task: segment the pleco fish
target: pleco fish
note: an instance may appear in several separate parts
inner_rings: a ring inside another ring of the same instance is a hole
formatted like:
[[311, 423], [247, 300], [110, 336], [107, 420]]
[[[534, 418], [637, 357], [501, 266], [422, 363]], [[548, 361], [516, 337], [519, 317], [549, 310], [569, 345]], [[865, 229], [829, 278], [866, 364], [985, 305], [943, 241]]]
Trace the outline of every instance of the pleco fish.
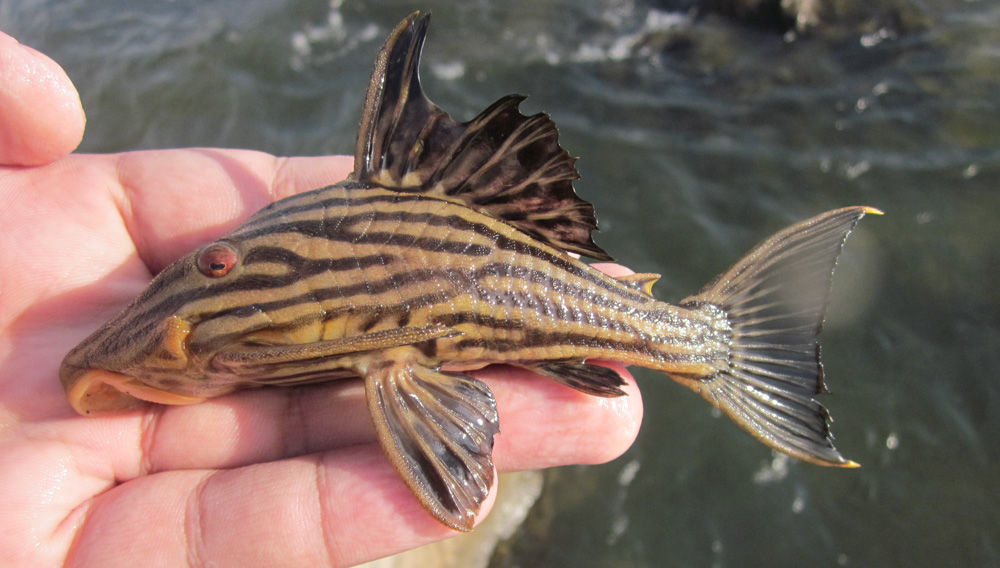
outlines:
[[353, 173], [344, 182], [273, 202], [223, 238], [183, 257], [159, 273], [140, 296], [68, 354], [59, 371], [71, 405], [82, 414], [130, 409], [146, 402], [187, 405], [247, 387], [284, 386], [361, 376], [380, 445], [405, 481], [433, 517], [454, 529], [469, 530], [495, 476], [490, 452], [499, 426], [495, 400], [487, 385], [461, 372], [493, 363], [516, 364], [593, 396], [623, 396], [619, 374], [587, 360], [613, 360], [659, 370], [699, 393], [769, 447], [822, 465], [855, 466], [833, 447], [827, 411], [813, 397], [824, 390], [818, 340], [835, 263], [849, 232], [870, 207], [850, 207], [824, 213], [773, 235], [701, 291], [674, 306], [657, 300], [650, 293], [657, 274], [608, 277], [568, 253], [611, 259], [590, 237], [596, 226], [592, 205], [577, 197], [571, 183], [578, 178], [573, 159], [558, 145], [556, 128], [547, 115], [519, 113], [520, 96], [505, 96], [467, 123], [458, 123], [423, 95], [417, 69], [430, 17], [414, 13], [397, 26], [377, 57], [359, 128]]

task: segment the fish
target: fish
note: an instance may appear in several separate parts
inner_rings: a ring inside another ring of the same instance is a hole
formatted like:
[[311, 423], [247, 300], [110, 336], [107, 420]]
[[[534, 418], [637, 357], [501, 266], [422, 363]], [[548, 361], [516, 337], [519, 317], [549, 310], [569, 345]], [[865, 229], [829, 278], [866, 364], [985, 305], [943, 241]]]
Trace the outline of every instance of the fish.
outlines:
[[815, 398], [826, 391], [819, 344], [834, 268], [848, 236], [863, 215], [882, 213], [869, 206], [851, 206], [822, 213], [770, 236], [696, 294], [672, 305], [653, 296], [657, 273], [608, 276], [583, 261], [612, 259], [592, 238], [597, 225], [593, 206], [575, 193], [576, 161], [559, 143], [557, 127], [546, 113], [523, 115], [518, 108], [525, 96], [507, 95], [467, 122], [458, 122], [427, 98], [421, 86], [418, 67], [430, 17], [415, 11], [392, 31], [378, 55], [364, 101], [351, 174], [342, 182], [281, 199], [261, 209], [232, 231], [176, 260], [156, 275], [141, 294], [65, 356], [59, 372], [70, 405], [82, 415], [130, 411], [151, 403], [170, 405], [194, 404], [244, 388], [293, 386], [360, 376], [376, 434], [388, 459], [425, 509], [444, 526], [469, 531], [494, 481], [493, 443], [500, 426], [494, 393], [469, 371], [492, 364], [516, 365], [591, 396], [623, 397], [623, 377], [597, 361], [610, 360], [657, 370], [701, 395], [769, 448], [820, 465], [856, 467], [834, 447], [829, 413]]

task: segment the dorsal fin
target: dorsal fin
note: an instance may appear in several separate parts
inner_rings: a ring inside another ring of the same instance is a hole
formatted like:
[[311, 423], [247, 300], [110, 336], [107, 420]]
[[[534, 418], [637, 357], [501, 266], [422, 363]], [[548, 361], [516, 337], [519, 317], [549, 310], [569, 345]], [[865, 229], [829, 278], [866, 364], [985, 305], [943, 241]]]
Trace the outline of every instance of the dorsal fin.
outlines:
[[353, 181], [403, 192], [422, 193], [456, 201], [502, 220], [555, 247], [606, 261], [612, 258], [593, 242], [590, 232], [597, 228], [592, 205], [577, 196], [571, 183], [579, 177], [572, 157], [558, 145], [556, 125], [543, 113], [525, 117], [517, 108], [524, 97], [513, 95], [502, 98], [469, 122], [459, 124], [424, 95], [418, 76], [419, 60], [430, 17], [414, 12], [396, 27], [377, 57], [366, 98], [356, 146]]

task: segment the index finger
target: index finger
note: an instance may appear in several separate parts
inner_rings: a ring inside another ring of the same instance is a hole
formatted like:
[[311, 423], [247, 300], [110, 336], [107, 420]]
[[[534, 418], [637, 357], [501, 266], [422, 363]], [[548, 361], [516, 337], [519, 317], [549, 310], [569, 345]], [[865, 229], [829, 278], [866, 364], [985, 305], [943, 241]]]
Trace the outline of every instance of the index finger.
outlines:
[[40, 52], [21, 44], [11, 36], [0, 32], [0, 165], [34, 166], [51, 162], [71, 152], [81, 141], [86, 120], [78, 93], [63, 69], [54, 61]]

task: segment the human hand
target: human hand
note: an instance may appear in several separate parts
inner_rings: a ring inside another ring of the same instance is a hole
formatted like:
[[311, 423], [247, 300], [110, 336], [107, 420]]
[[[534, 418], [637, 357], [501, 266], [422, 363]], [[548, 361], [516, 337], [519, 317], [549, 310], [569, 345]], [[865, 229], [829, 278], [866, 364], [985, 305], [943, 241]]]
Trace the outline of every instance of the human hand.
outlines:
[[[20, 89], [0, 88], [0, 165], [0, 228], [0, 471], [0, 564], [11, 566], [93, 565], [348, 565], [393, 553], [456, 534], [427, 515], [382, 454], [371, 424], [360, 381], [342, 381], [316, 386], [244, 391], [187, 407], [148, 406], [140, 410], [95, 418], [77, 417], [67, 403], [56, 373], [63, 354], [140, 292], [156, 272], [178, 256], [222, 234], [269, 201], [344, 179], [352, 164], [347, 157], [279, 158], [252, 151], [208, 149], [163, 150], [107, 155], [68, 155], [82, 136], [83, 116], [75, 90], [56, 64], [0, 36], [1, 74], [13, 70], [53, 80], [28, 82]], [[495, 440], [494, 459], [499, 471], [607, 461], [624, 452], [638, 431], [642, 408], [635, 384], [626, 373], [628, 398], [604, 399], [588, 396], [522, 370], [494, 366], [476, 373], [496, 394], [502, 430]], [[622, 274], [624, 269], [611, 265], [604, 268]]]

